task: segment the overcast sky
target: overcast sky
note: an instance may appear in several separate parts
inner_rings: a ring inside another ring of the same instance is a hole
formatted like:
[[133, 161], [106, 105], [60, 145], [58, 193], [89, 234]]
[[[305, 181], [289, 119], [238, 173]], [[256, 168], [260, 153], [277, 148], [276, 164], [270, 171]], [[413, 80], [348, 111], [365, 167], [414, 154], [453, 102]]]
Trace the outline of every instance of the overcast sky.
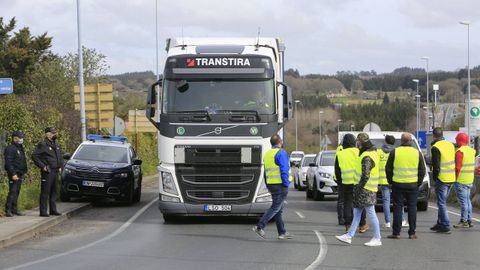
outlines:
[[[467, 27], [459, 24], [459, 20], [470, 20], [471, 66], [480, 65], [480, 0], [234, 0], [177, 0], [171, 1], [159, 0], [159, 27], [160, 71], [165, 57], [164, 42], [167, 37], [181, 36], [183, 26], [184, 36], [201, 37], [255, 37], [260, 26], [262, 36], [271, 36], [284, 38], [287, 47], [286, 56], [286, 68], [298, 68], [301, 74], [313, 73], [332, 74], [340, 70], [375, 70], [379, 72], [389, 72], [400, 66], [419, 67], [425, 66], [420, 56], [430, 56], [430, 70], [454, 70], [467, 65]], [[81, 0], [83, 45], [96, 49], [107, 56], [110, 74], [138, 71], [155, 70], [155, 0]], [[62, 54], [77, 51], [76, 0], [0, 0], [0, 14], [6, 21], [15, 15], [19, 27], [28, 26], [35, 35], [46, 32], [53, 37], [53, 51]]]

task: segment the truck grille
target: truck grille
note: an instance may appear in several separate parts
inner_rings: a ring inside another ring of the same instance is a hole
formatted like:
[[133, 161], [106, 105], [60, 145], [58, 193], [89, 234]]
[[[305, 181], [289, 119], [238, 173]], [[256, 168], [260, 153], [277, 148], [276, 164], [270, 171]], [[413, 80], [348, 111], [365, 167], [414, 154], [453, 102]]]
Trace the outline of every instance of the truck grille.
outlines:
[[239, 184], [246, 184], [252, 182], [254, 179], [254, 174], [237, 175], [233, 174], [218, 175], [214, 175], [210, 174], [211, 175], [182, 175], [183, 181], [189, 184], [195, 185], [202, 184], [222, 185]]
[[187, 196], [195, 200], [242, 200], [246, 198], [248, 198], [250, 191], [246, 190], [230, 190], [232, 191], [224, 190], [220, 191], [210, 190], [191, 190], [187, 191]]

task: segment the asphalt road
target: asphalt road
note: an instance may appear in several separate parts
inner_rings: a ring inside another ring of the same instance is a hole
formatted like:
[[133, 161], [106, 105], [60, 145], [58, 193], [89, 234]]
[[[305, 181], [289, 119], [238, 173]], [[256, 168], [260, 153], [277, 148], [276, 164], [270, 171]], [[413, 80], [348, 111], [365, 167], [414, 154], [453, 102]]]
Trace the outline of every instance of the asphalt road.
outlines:
[[[36, 238], [0, 251], [0, 269], [116, 269], [331, 269], [479, 269], [480, 222], [475, 222], [475, 228], [467, 230], [456, 230], [450, 235], [433, 233], [428, 230], [436, 219], [436, 210], [432, 209], [418, 214], [418, 240], [408, 240], [406, 231], [402, 232], [402, 240], [390, 240], [385, 237], [391, 232], [382, 228], [383, 246], [375, 248], [362, 246], [371, 238], [371, 231], [356, 237], [350, 247], [339, 242], [333, 236], [343, 233], [342, 226], [336, 225], [335, 198], [320, 202], [306, 200], [304, 192], [291, 190], [285, 212], [285, 221], [287, 228], [295, 237], [290, 240], [278, 240], [274, 223], [270, 223], [267, 228], [267, 239], [263, 240], [250, 231], [256, 220], [233, 218], [193, 218], [180, 221], [174, 224], [165, 224], [154, 202], [158, 196], [156, 186], [153, 182], [144, 192], [141, 203], [133, 207], [124, 207], [108, 201], [53, 228]], [[458, 216], [451, 215], [452, 221], [458, 221]], [[378, 213], [380, 220], [383, 221], [383, 213]]]

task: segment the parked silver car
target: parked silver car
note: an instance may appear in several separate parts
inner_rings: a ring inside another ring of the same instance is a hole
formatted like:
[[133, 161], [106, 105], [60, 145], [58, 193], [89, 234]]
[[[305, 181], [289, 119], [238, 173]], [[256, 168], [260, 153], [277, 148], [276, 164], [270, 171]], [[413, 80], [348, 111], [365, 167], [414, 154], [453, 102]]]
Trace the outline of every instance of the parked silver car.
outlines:
[[315, 200], [323, 200], [325, 195], [338, 195], [338, 188], [336, 183], [333, 179], [334, 173], [335, 151], [323, 151], [316, 155], [313, 163], [309, 164], [310, 165], [307, 171], [306, 176], [307, 187], [306, 192], [306, 198], [312, 198]]
[[306, 176], [308, 168], [310, 163], [313, 163], [316, 155], [314, 154], [306, 154], [302, 159], [300, 163], [300, 167], [298, 168], [292, 168], [292, 170], [294, 178], [294, 185], [295, 189], [301, 190], [305, 190], [306, 186]]

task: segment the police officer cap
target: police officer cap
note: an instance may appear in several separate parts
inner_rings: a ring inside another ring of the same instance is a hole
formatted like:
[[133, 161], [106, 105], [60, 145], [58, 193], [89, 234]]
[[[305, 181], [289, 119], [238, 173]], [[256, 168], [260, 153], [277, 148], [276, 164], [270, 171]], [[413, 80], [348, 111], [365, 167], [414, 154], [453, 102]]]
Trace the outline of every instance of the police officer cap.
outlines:
[[48, 127], [46, 128], [45, 129], [45, 133], [49, 133], [47, 132], [53, 133], [57, 133], [57, 130], [53, 127]]
[[21, 131], [15, 131], [12, 133], [12, 137], [24, 138], [24, 133]]

